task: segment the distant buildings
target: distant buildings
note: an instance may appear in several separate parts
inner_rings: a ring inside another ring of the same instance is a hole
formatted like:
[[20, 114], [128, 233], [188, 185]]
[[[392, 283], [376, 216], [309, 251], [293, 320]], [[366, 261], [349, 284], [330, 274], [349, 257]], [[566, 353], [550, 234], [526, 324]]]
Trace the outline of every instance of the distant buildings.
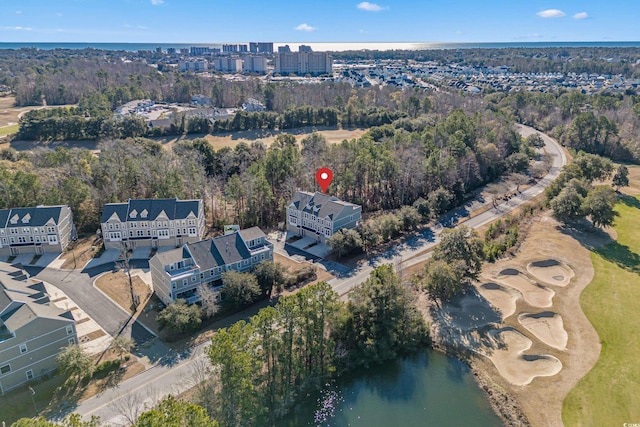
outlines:
[[250, 42], [249, 47], [249, 51], [253, 53], [274, 53], [273, 42]]
[[267, 60], [264, 56], [252, 55], [243, 56], [243, 70], [247, 72], [254, 73], [264, 74], [267, 70]]
[[[200, 56], [207, 55], [211, 52], [209, 47], [203, 47], [191, 46], [189, 50], [190, 55], [193, 56]], [[181, 51], [182, 53], [182, 48]]]
[[243, 71], [243, 62], [240, 58], [224, 57], [214, 58], [214, 70], [222, 72], [237, 72], [239, 73]]
[[71, 210], [67, 205], [55, 206], [44, 206], [40, 205], [32, 208], [17, 208], [0, 210], [0, 255], [7, 255], [57, 253], [61, 253], [71, 241], [77, 237]]
[[237, 44], [223, 44], [222, 47], [222, 52], [229, 53], [237, 53], [239, 50], [239, 48]]
[[253, 98], [248, 98], [242, 105], [242, 110], [249, 112], [261, 112], [265, 110], [266, 108], [264, 104], [257, 100]]
[[290, 46], [288, 45], [284, 45], [286, 46], [279, 46], [278, 49], [278, 53], [287, 53], [291, 52]]
[[29, 382], [34, 381], [51, 372], [57, 368], [56, 357], [65, 346], [79, 343], [71, 310], [64, 310], [51, 304], [46, 288], [42, 282], [32, 283], [23, 271], [17, 270], [13, 272], [0, 271], [0, 395]]
[[310, 46], [306, 45], [299, 45], [298, 51], [301, 52], [312, 52], [312, 48]]
[[275, 72], [281, 74], [295, 74], [303, 76], [307, 74], [313, 75], [328, 74], [332, 73], [332, 60], [328, 53], [324, 52], [284, 52], [277, 54], [276, 61]]
[[112, 203], [105, 205], [101, 220], [101, 227], [104, 244], [106, 249], [120, 249], [123, 244], [128, 250], [139, 246], [147, 247], [165, 247], [170, 246], [177, 247], [189, 242], [196, 242], [204, 236], [205, 220], [202, 199], [194, 200], [182, 200], [175, 199], [131, 199], [126, 203]]
[[205, 59], [200, 59], [196, 60], [179, 60], [179, 68], [180, 72], [190, 71], [195, 72], [208, 70], [209, 62]]
[[297, 191], [287, 208], [287, 215], [286, 220], [287, 230], [302, 237], [310, 237], [323, 243], [341, 228], [356, 228], [361, 218], [361, 206], [339, 200], [338, 198], [317, 192], [313, 193]]
[[174, 303], [178, 299], [184, 299], [189, 303], [194, 303], [200, 300], [197, 290], [200, 285], [205, 285], [215, 290], [220, 290], [222, 285], [221, 281], [222, 273], [229, 271], [237, 271], [242, 272], [251, 270], [255, 265], [268, 260], [273, 260], [273, 245], [266, 240], [266, 236], [257, 226], [222, 236], [192, 243], [188, 243], [179, 248], [169, 251], [156, 254], [149, 262], [151, 272], [153, 288], [157, 296], [166, 304]]

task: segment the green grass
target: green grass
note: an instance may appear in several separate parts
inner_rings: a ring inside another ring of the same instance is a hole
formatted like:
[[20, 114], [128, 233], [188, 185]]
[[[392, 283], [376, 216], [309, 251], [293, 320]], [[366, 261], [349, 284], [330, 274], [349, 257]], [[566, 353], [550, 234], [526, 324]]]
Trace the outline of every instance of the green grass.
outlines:
[[580, 299], [581, 307], [597, 331], [602, 343], [602, 351], [595, 366], [570, 392], [563, 403], [563, 421], [566, 426], [621, 426], [625, 423], [640, 423], [640, 334], [640, 205], [637, 199], [627, 198], [615, 208], [620, 213], [615, 226], [619, 240], [593, 252], [591, 256], [595, 272], [594, 279], [583, 292]]
[[19, 129], [19, 125], [15, 124], [10, 126], [0, 127], [0, 136], [3, 136], [17, 133]]
[[[31, 393], [26, 387], [22, 387], [8, 392], [3, 396], [0, 396], [0, 426], [3, 420], [8, 426], [20, 418], [29, 418], [36, 415], [34, 405], [31, 397]], [[61, 375], [57, 375], [52, 378], [41, 383], [31, 386], [36, 393], [34, 396], [36, 407], [40, 412], [45, 411], [54, 395], [56, 389], [64, 383], [64, 377]]]

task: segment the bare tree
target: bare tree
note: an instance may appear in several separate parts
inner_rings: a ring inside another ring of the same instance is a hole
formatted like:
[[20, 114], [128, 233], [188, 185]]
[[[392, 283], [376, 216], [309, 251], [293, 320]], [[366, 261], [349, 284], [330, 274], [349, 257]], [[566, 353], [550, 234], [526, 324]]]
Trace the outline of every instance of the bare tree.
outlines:
[[140, 416], [146, 409], [144, 402], [145, 399], [142, 394], [136, 393], [127, 393], [119, 399], [113, 402], [113, 406], [116, 411], [127, 423], [126, 425], [135, 425], [137, 422]]
[[520, 194], [520, 186], [528, 183], [530, 179], [529, 178], [529, 177], [523, 174], [519, 173], [513, 173], [509, 175], [509, 181], [516, 185], [516, 192]]
[[213, 408], [213, 403], [215, 399], [214, 390], [214, 385], [211, 378], [213, 373], [213, 368], [207, 357], [203, 355], [197, 358], [192, 362], [189, 375], [187, 381], [190, 387], [195, 390], [195, 398], [197, 403], [209, 410]]
[[197, 292], [200, 298], [202, 306], [203, 312], [206, 317], [210, 318], [214, 316], [220, 309], [219, 298], [220, 292], [214, 290], [209, 286], [205, 284], [202, 284], [197, 287]]

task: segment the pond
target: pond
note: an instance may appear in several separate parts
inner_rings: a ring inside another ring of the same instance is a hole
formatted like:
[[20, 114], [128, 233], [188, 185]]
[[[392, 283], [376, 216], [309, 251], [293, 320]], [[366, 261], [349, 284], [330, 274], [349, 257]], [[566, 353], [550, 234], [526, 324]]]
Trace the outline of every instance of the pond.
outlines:
[[339, 427], [352, 426], [370, 427], [411, 426], [472, 426], [476, 427], [503, 426], [502, 421], [492, 410], [488, 399], [475, 382], [468, 366], [457, 359], [429, 349], [412, 357], [394, 360], [379, 366], [351, 373], [326, 386], [321, 392], [298, 405], [287, 417], [281, 425], [290, 427], [307, 426]]

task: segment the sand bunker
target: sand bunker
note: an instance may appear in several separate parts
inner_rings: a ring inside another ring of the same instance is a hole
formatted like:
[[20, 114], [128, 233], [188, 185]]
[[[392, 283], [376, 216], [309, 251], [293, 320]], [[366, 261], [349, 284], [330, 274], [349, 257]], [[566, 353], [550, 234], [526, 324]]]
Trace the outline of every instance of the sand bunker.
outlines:
[[482, 284], [479, 288], [480, 294], [485, 298], [495, 307], [500, 311], [503, 320], [513, 314], [516, 308], [516, 300], [522, 295], [518, 291], [510, 287], [500, 285], [495, 283], [490, 282]]
[[502, 319], [499, 312], [482, 296], [473, 291], [447, 305], [445, 311], [445, 317], [447, 322], [455, 328], [464, 331], [468, 331], [479, 328], [494, 323], [499, 323]]
[[534, 314], [528, 313], [523, 313], [518, 316], [519, 323], [541, 341], [550, 346], [560, 350], [565, 350], [568, 339], [568, 335], [563, 325], [563, 319], [559, 314], [549, 311]]
[[568, 285], [575, 274], [573, 270], [565, 264], [553, 259], [548, 259], [546, 260], [538, 261], [528, 264], [527, 271], [538, 280], [546, 284], [563, 287]]
[[534, 283], [529, 280], [519, 271], [515, 269], [505, 269], [500, 272], [498, 276], [498, 281], [502, 284], [510, 286], [518, 290], [526, 301], [532, 306], [545, 308], [551, 306], [553, 297], [555, 293], [554, 291]]
[[489, 334], [494, 344], [493, 348], [484, 350], [488, 353], [484, 355], [491, 360], [502, 377], [511, 383], [518, 386], [523, 386], [529, 384], [535, 377], [542, 376], [552, 376], [558, 373], [562, 368], [562, 363], [556, 357], [549, 355], [524, 355], [522, 353], [530, 348], [532, 344], [531, 340], [513, 328], [509, 327], [490, 331]]

